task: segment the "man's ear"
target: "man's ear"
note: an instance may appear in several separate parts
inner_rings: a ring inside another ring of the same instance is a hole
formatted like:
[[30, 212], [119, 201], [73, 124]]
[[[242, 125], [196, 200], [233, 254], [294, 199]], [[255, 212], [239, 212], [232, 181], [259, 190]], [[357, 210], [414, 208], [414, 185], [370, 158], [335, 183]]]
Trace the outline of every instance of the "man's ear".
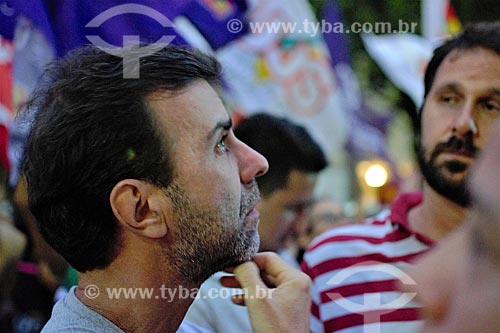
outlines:
[[155, 186], [144, 181], [133, 179], [125, 179], [116, 184], [112, 190], [110, 196], [110, 204], [114, 214], [119, 223], [125, 228], [139, 235], [151, 238], [163, 238], [167, 233], [167, 221], [164, 221], [165, 214], [159, 211], [158, 198], [159, 191]]

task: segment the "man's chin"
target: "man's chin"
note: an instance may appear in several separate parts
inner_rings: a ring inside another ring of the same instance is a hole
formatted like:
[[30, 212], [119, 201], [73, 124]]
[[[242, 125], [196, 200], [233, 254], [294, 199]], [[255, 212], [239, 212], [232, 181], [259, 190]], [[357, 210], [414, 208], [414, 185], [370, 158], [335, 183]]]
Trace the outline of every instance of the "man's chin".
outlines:
[[469, 207], [470, 203], [470, 196], [466, 187], [466, 180], [468, 172], [470, 168], [470, 163], [456, 158], [443, 160], [439, 158], [432, 161], [426, 161], [423, 156], [425, 156], [424, 151], [420, 148], [417, 147], [417, 155], [420, 168], [423, 175], [427, 183], [434, 191], [451, 201], [463, 207]]
[[237, 266], [245, 262], [249, 261], [257, 254], [259, 247], [260, 240], [259, 236], [257, 232], [255, 232], [255, 236], [247, 241], [243, 241], [242, 244], [247, 245], [242, 249], [236, 249], [234, 255], [228, 258], [225, 263], [221, 264], [216, 271], [220, 271], [229, 268]]
[[462, 177], [462, 181], [452, 181], [450, 180], [446, 181], [444, 176], [440, 183], [436, 184], [437, 183], [428, 182], [429, 184], [437, 193], [462, 207], [466, 208], [470, 206], [470, 196], [465, 185], [465, 182]]
[[466, 185], [466, 181], [468, 169], [462, 170], [459, 172], [453, 172], [445, 166], [440, 166], [439, 168], [423, 170], [424, 177], [431, 188], [440, 195], [457, 204], [465, 208], [470, 205], [470, 197]]
[[247, 249], [247, 250], [244, 255], [239, 258], [240, 259], [235, 261], [236, 265], [249, 261], [257, 254], [259, 248], [260, 240], [258, 233], [256, 233], [256, 237], [252, 243]]

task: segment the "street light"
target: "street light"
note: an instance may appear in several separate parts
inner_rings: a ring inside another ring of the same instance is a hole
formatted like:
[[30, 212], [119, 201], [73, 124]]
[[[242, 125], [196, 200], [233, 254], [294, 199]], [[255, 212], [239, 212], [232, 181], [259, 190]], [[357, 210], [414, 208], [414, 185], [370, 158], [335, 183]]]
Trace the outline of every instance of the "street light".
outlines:
[[388, 173], [386, 169], [383, 165], [376, 162], [372, 164], [366, 169], [364, 176], [364, 179], [367, 185], [371, 187], [378, 188], [383, 186], [387, 183], [388, 177]]

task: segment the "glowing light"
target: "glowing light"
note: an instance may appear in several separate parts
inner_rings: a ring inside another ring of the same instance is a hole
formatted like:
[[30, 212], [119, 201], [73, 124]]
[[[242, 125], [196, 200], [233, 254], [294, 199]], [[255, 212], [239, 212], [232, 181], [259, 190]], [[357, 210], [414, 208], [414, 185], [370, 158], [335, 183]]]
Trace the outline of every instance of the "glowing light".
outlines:
[[388, 173], [385, 167], [379, 164], [372, 164], [372, 165], [368, 167], [364, 175], [364, 179], [367, 185], [371, 187], [381, 187], [386, 184], [386, 183], [388, 179]]

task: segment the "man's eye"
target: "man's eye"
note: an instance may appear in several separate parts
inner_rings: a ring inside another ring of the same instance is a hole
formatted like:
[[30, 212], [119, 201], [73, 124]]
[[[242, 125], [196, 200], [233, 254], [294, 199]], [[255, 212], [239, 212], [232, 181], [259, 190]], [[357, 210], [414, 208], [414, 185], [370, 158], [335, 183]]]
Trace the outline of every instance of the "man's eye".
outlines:
[[457, 95], [453, 94], [445, 94], [441, 96], [440, 99], [441, 102], [446, 104], [453, 105], [457, 104], [459, 102], [459, 98]]
[[481, 104], [481, 109], [491, 112], [500, 112], [500, 104], [498, 101], [488, 100], [487, 101], [483, 101]]
[[224, 135], [218, 143], [217, 142], [216, 148], [219, 152], [224, 153], [226, 153], [228, 150], [226, 143], [227, 135]]

